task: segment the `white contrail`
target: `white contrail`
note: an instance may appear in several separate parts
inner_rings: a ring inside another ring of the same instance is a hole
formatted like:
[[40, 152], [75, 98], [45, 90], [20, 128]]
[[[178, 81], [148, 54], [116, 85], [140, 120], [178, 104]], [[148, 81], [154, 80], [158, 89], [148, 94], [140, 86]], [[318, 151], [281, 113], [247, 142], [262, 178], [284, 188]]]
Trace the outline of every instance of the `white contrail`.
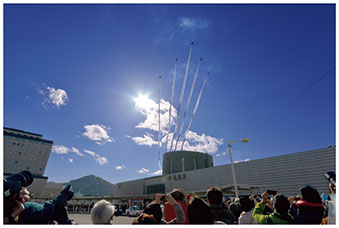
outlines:
[[176, 135], [177, 129], [178, 128], [179, 114], [182, 100], [184, 93], [186, 83], [187, 79], [188, 71], [190, 63], [191, 56], [192, 52], [192, 48], [194, 43], [192, 41], [190, 49], [187, 63], [186, 68], [184, 79], [184, 81], [182, 87], [180, 96], [179, 103], [177, 111], [177, 117], [175, 130], [172, 138], [171, 143], [170, 151], [172, 151], [173, 141]]
[[159, 124], [158, 139], [158, 162], [159, 168], [161, 171], [160, 156], [160, 132], [161, 128], [160, 115], [160, 110], [161, 94], [161, 76], [159, 76], [159, 97], [158, 112]]
[[167, 149], [168, 139], [171, 127], [171, 111], [173, 102], [174, 92], [175, 82], [176, 76], [176, 72], [177, 60], [178, 60], [177, 58], [175, 64], [174, 69], [172, 85], [172, 89], [171, 100], [169, 112], [169, 116], [168, 131], [166, 139], [165, 151], [166, 153]]
[[193, 118], [196, 112], [199, 105], [200, 99], [205, 86], [207, 80], [209, 76], [209, 72], [208, 74], [204, 81], [199, 94], [193, 111], [192, 114], [191, 118], [186, 131], [185, 130], [184, 139], [181, 146], [181, 152], [183, 149], [183, 147], [186, 140], [186, 135], [189, 131], [192, 123]]
[[200, 61], [197, 67], [193, 82], [191, 88], [188, 99], [186, 105], [183, 117], [183, 120], [182, 120], [178, 136], [177, 135], [177, 139], [174, 151], [176, 151], [179, 140], [181, 136], [185, 120], [185, 119], [189, 106], [193, 92], [195, 84], [198, 74], [200, 67], [200, 66], [202, 59], [200, 59]]

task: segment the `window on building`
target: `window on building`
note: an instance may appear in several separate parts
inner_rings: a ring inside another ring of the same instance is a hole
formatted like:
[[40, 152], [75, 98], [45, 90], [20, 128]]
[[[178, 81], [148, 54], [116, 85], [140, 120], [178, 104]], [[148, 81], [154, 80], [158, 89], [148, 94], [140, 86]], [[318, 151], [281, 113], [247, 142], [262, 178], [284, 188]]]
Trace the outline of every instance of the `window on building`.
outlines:
[[183, 156], [182, 158], [182, 172], [186, 171], [185, 170], [185, 162]]
[[194, 158], [194, 170], [198, 169], [197, 168], [197, 158]]

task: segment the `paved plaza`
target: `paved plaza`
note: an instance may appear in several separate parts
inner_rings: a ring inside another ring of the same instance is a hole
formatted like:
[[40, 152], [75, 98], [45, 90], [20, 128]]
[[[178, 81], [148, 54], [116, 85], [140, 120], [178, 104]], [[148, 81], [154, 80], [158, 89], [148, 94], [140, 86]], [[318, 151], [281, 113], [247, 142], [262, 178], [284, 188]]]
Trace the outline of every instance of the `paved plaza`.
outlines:
[[[91, 218], [90, 214], [69, 214], [69, 217], [74, 220], [74, 223], [77, 224], [92, 224], [91, 219]], [[132, 222], [136, 217], [120, 216], [114, 216], [113, 223], [114, 224], [131, 224]]]

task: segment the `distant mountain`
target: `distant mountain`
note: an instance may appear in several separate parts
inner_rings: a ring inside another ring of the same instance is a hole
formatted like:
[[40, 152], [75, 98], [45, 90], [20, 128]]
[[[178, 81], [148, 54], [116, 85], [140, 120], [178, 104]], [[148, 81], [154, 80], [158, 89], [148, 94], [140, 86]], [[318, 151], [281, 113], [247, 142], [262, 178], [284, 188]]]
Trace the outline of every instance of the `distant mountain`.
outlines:
[[73, 180], [72, 180], [66, 183], [62, 183], [62, 185], [72, 184], [72, 190], [76, 196], [114, 196], [114, 193], [115, 185], [101, 178], [94, 175], [88, 175], [90, 176], [86, 176]]

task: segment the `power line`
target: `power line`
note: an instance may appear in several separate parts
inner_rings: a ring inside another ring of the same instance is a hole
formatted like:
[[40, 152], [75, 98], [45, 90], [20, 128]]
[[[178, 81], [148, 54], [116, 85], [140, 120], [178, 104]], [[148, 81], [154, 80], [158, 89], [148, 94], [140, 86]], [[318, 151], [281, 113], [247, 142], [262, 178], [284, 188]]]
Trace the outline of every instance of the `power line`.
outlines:
[[248, 132], [246, 136], [247, 136], [257, 129], [263, 125], [269, 120], [277, 115], [281, 112], [289, 105], [294, 102], [300, 97], [305, 94], [305, 93], [316, 85], [323, 79], [330, 75], [331, 72], [334, 71], [335, 71], [335, 67], [334, 67], [328, 71], [320, 77], [309, 86], [296, 96], [284, 105], [278, 110], [271, 115], [263, 121], [260, 123], [258, 125]]

